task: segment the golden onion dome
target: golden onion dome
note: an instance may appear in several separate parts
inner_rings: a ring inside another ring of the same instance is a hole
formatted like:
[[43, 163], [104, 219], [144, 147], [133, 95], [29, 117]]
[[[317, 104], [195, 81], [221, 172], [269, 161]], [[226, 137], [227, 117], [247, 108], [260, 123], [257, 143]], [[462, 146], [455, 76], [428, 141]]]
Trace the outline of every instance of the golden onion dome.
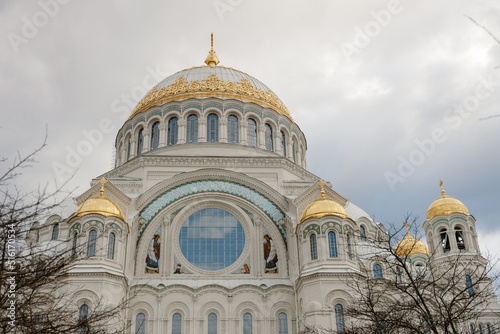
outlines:
[[125, 220], [122, 212], [118, 205], [108, 198], [104, 196], [104, 184], [108, 181], [103, 177], [99, 182], [102, 184], [99, 197], [95, 197], [88, 199], [81, 204], [75, 212], [75, 216], [82, 216], [93, 213], [102, 215], [106, 217], [113, 216]]
[[442, 196], [435, 200], [429, 207], [427, 211], [427, 220], [429, 220], [436, 216], [441, 215], [448, 215], [454, 213], [461, 213], [469, 215], [467, 207], [459, 200], [449, 196], [445, 196], [445, 192], [443, 188], [443, 183], [441, 180], [440, 183]]
[[428, 255], [429, 253], [427, 246], [421, 241], [415, 238], [410, 236], [408, 228], [408, 224], [406, 224], [407, 232], [407, 236], [403, 239], [396, 245], [395, 250], [396, 255], [401, 256], [406, 256], [418, 253], [420, 253]]
[[216, 97], [241, 100], [255, 103], [263, 107], [272, 109], [278, 113], [287, 117], [293, 122], [293, 118], [284, 103], [277, 97], [275, 93], [259, 80], [245, 73], [232, 68], [222, 66], [218, 66], [219, 60], [213, 49], [213, 34], [212, 36], [212, 46], [205, 61], [205, 66], [194, 67], [186, 69], [169, 76], [154, 86], [136, 106], [132, 112], [129, 118], [130, 119], [154, 106], [160, 105], [171, 101], [192, 98]]
[[333, 200], [325, 198], [325, 192], [323, 187], [325, 183], [322, 179], [319, 183], [321, 187], [321, 198], [309, 204], [303, 212], [300, 222], [310, 218], [320, 218], [326, 216], [337, 216], [343, 218], [347, 218], [348, 214], [343, 206]]

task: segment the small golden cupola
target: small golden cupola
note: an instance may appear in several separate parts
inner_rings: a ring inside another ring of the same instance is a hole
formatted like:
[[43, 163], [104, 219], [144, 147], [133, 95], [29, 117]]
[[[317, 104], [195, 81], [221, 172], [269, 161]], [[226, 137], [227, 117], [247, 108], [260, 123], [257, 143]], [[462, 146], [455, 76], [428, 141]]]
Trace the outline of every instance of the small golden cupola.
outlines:
[[211, 67], [215, 67], [220, 62], [214, 50], [213, 49], [213, 32], [211, 35], [211, 49], [205, 61], [206, 64]]
[[104, 184], [108, 182], [104, 177], [99, 181], [101, 183], [100, 196], [88, 199], [79, 206], [75, 213], [75, 216], [82, 216], [93, 213], [102, 215], [106, 217], [113, 216], [125, 220], [122, 212], [118, 205], [108, 198], [104, 196]]
[[413, 254], [420, 253], [428, 255], [429, 253], [427, 246], [421, 241], [415, 238], [410, 236], [408, 227], [408, 223], [406, 223], [406, 227], [407, 233], [406, 237], [403, 239], [396, 245], [395, 250], [396, 255], [401, 256], [408, 256]]
[[445, 196], [445, 192], [443, 186], [443, 181], [440, 180], [440, 184], [442, 196], [435, 200], [429, 207], [427, 211], [427, 221], [439, 215], [448, 215], [454, 213], [461, 213], [469, 215], [467, 207], [459, 200], [449, 196]]
[[340, 204], [331, 199], [325, 198], [324, 184], [326, 184], [322, 179], [318, 183], [321, 187], [321, 198], [309, 204], [303, 212], [300, 222], [310, 218], [320, 218], [326, 216], [337, 216], [343, 218], [348, 218], [348, 215], [344, 207]]

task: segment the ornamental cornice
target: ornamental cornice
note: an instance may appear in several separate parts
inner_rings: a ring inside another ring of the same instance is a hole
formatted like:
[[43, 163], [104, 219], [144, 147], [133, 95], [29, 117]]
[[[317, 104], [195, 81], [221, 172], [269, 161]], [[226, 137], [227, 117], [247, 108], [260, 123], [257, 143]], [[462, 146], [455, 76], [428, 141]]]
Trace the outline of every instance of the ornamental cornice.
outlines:
[[180, 77], [174, 82], [167, 87], [164, 87], [158, 90], [154, 86], [147, 94], [135, 107], [129, 119], [142, 112], [154, 106], [162, 104], [171, 101], [195, 97], [216, 97], [240, 99], [247, 101], [256, 103], [274, 110], [280, 114], [286, 116], [293, 122], [293, 119], [287, 108], [271, 90], [265, 91], [259, 90], [254, 86], [245, 78], [240, 79], [237, 83], [231, 81], [225, 82], [215, 74], [211, 74], [200, 82], [196, 81], [188, 82], [184, 77]]

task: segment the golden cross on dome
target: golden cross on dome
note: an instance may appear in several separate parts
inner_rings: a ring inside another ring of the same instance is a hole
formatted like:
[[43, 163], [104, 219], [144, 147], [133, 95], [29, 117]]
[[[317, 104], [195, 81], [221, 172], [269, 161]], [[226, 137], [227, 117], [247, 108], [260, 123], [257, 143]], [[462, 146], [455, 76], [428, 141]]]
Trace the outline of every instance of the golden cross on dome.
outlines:
[[104, 176], [100, 181], [99, 179], [99, 183], [101, 183], [100, 196], [102, 197], [104, 193], [104, 184], [108, 182], [106, 178]]
[[321, 187], [321, 198], [324, 199], [325, 197], [324, 185], [327, 183], [322, 179], [321, 180], [317, 182]]
[[408, 222], [406, 222], [407, 237], [410, 237], [409, 230]]
[[443, 186], [443, 182], [444, 181], [440, 180], [440, 184], [442, 196], [445, 197], [445, 192]]

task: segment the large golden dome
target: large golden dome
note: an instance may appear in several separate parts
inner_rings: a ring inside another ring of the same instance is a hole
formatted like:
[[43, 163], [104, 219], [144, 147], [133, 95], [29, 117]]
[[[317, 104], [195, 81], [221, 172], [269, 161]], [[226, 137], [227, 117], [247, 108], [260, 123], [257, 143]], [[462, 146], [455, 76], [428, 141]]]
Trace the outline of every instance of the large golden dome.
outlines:
[[321, 185], [321, 198], [309, 204], [303, 212], [300, 222], [310, 218], [319, 218], [330, 215], [337, 216], [343, 218], [347, 218], [348, 214], [343, 206], [333, 200], [325, 198], [325, 192], [323, 186], [325, 184], [322, 180], [318, 183]]
[[443, 188], [442, 181], [440, 181], [441, 190], [442, 196], [434, 201], [429, 207], [427, 211], [427, 220], [429, 220], [436, 216], [441, 215], [448, 215], [454, 213], [461, 213], [469, 215], [467, 207], [459, 200], [449, 196], [445, 196], [445, 192]]
[[191, 98], [217, 97], [224, 98], [232, 98], [255, 103], [264, 107], [269, 108], [293, 120], [287, 108], [279, 98], [265, 85], [260, 81], [253, 77], [243, 72], [228, 67], [218, 66], [219, 60], [215, 54], [212, 40], [212, 47], [206, 60], [205, 59], [206, 66], [194, 67], [180, 71], [168, 77], [163, 80], [150, 90], [148, 94], [138, 103], [130, 115], [129, 119], [142, 112], [154, 106], [159, 105], [175, 100]]
[[100, 192], [100, 196], [88, 199], [79, 206], [75, 213], [75, 216], [82, 216], [93, 213], [100, 214], [106, 217], [114, 216], [124, 220], [123, 214], [121, 210], [118, 205], [114, 203], [111, 199], [104, 197], [104, 183], [107, 182], [104, 178], [100, 181], [102, 185]]
[[407, 236], [396, 245], [395, 250], [396, 255], [401, 256], [406, 256], [418, 253], [420, 253], [428, 255], [429, 253], [427, 246], [421, 241], [409, 235], [408, 224], [407, 225]]

